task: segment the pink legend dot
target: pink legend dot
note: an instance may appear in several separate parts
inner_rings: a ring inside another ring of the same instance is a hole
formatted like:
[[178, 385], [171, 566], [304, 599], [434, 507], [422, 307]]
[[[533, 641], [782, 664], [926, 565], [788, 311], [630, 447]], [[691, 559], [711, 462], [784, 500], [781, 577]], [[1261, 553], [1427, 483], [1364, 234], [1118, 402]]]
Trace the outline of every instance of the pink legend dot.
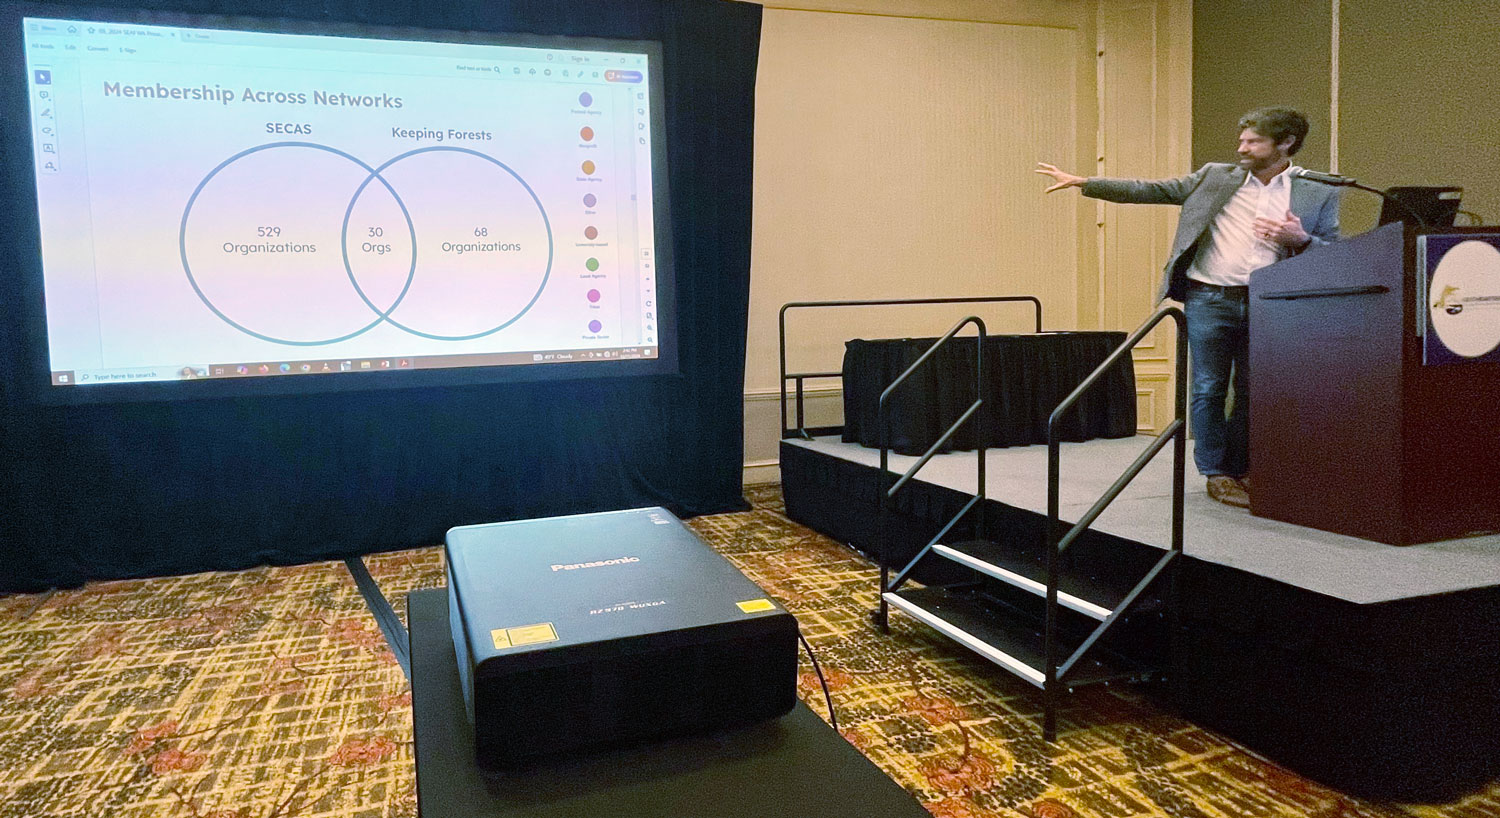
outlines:
[[589, 323], [588, 327], [590, 332], [597, 333], [602, 329], [602, 324], [599, 320], [594, 320]]
[[587, 294], [587, 299], [592, 303], [596, 303], [601, 299], [601, 293], [596, 289], [591, 289]]
[[590, 226], [585, 229], [584, 234], [587, 239], [592, 240], [598, 237], [598, 229], [594, 226]]
[[594, 207], [597, 202], [597, 197], [591, 193], [585, 195], [583, 198], [583, 202], [586, 207]]

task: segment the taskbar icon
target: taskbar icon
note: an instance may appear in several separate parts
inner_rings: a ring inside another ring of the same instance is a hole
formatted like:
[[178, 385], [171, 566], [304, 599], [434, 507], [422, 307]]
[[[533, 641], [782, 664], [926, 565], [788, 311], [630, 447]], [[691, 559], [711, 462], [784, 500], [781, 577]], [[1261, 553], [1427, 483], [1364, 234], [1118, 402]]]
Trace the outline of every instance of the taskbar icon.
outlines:
[[[252, 377], [315, 375], [354, 372], [370, 372], [412, 370], [417, 368], [418, 360], [411, 357], [393, 357], [389, 358], [364, 358], [286, 361], [261, 361], [226, 363], [217, 363], [204, 367], [194, 368], [196, 377], [228, 379]], [[54, 373], [54, 382], [60, 375], [72, 373]]]

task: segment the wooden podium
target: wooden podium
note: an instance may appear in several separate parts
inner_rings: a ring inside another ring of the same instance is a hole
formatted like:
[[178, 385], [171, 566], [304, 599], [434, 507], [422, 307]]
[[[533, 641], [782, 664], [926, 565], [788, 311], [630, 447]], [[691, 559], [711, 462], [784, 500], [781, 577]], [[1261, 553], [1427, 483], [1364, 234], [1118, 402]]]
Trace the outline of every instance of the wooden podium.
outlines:
[[[1500, 531], [1500, 363], [1491, 359], [1424, 365], [1422, 329], [1426, 322], [1425, 269], [1417, 268], [1417, 232], [1395, 222], [1351, 239], [1316, 249], [1254, 272], [1249, 289], [1252, 514], [1398, 546]], [[1441, 234], [1495, 237], [1496, 228], [1457, 228]]]

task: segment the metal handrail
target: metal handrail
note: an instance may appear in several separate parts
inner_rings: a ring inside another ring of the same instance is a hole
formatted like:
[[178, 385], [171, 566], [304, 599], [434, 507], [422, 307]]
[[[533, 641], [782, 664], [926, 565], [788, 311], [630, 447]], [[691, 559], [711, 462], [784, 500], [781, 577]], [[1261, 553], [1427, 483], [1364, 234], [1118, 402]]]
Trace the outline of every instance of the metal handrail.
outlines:
[[886, 493], [886, 497], [892, 497], [923, 467], [939, 452], [943, 449], [957, 430], [975, 414], [983, 404], [983, 400], [977, 398], [965, 411], [929, 448], [902, 476]]
[[842, 378], [842, 372], [832, 373], [800, 373], [787, 376], [783, 380], [782, 384], [783, 438], [787, 432], [785, 424], [785, 379], [795, 379], [795, 407], [797, 424], [796, 428], [799, 436], [810, 440], [812, 436], [806, 431], [804, 408], [804, 383], [806, 379], [815, 378]]
[[1066, 550], [1102, 513], [1107, 507], [1144, 468], [1175, 434], [1181, 425], [1185, 425], [1181, 421], [1174, 419], [1131, 464], [1127, 469], [1058, 542], [1056, 550], [1060, 553]]
[[887, 590], [894, 591], [903, 585], [908, 575], [929, 551], [941, 542], [952, 528], [972, 509], [984, 498], [977, 495], [970, 499], [960, 511], [933, 537], [929, 541], [897, 576], [890, 581], [890, 586]]
[[[974, 416], [983, 404], [984, 388], [983, 348], [988, 334], [984, 322], [976, 316], [969, 316], [960, 321], [938, 339], [882, 391], [877, 406], [878, 429], [881, 445], [877, 488], [881, 489], [878, 499], [880, 586], [880, 595], [877, 622], [882, 631], [888, 631], [889, 604], [884, 595], [893, 588], [889, 575], [889, 551], [890, 527], [888, 519], [893, 495], [901, 488], [946, 444], [953, 434]], [[912, 374], [934, 356], [935, 352], [971, 323], [976, 328], [975, 399], [967, 409], [912, 466], [888, 489], [885, 485], [890, 476], [889, 465], [890, 428], [888, 408], [891, 396]], [[978, 508], [976, 530], [983, 530], [983, 499], [985, 495], [985, 450], [982, 435], [976, 435], [977, 473], [976, 501], [966, 505], [944, 528], [944, 533], [972, 508]], [[901, 574], [902, 582], [916, 560], [912, 560]], [[919, 560], [931, 547], [930, 542], [917, 556]]]
[[[803, 384], [805, 380], [841, 378], [842, 372], [787, 373], [786, 314], [791, 309], [840, 307], [972, 303], [1029, 302], [1033, 304], [1035, 332], [1042, 332], [1042, 307], [1039, 298], [1032, 296], [990, 296], [986, 297], [959, 297], [937, 298], [787, 302], [781, 307], [778, 316], [780, 417], [783, 439], [799, 435], [806, 438], [804, 419]], [[787, 407], [787, 381], [795, 381], [797, 426], [795, 430], [788, 426]]]
[[[1186, 379], [1188, 355], [1185, 315], [1179, 307], [1163, 306], [1138, 328], [1052, 411], [1047, 426], [1048, 454], [1047, 590], [1044, 635], [1045, 670], [1043, 687], [1045, 699], [1044, 738], [1049, 741], [1055, 739], [1059, 681], [1136, 600], [1151, 582], [1183, 552], [1184, 469], [1185, 465], [1187, 388]], [[1162, 321], [1170, 316], [1177, 324], [1174, 419], [1075, 525], [1064, 535], [1060, 518], [1060, 444], [1057, 428], [1065, 413], [1120, 360]], [[1174, 442], [1172, 513], [1172, 542], [1169, 550], [1063, 664], [1059, 665], [1057, 640], [1059, 561], [1061, 552], [1083, 532], [1165, 446], [1168, 439]], [[1174, 572], [1168, 608], [1170, 619], [1169, 629], [1175, 641], [1179, 627], [1178, 583]]]
[[1129, 608], [1139, 596], [1178, 555], [1178, 551], [1169, 551], [1159, 559], [1147, 573], [1116, 606], [1100, 625], [1096, 627], [1068, 659], [1060, 665], [1057, 672], [1060, 678], [1065, 676], [1075, 663], [1081, 659], [1093, 645], [1125, 610]]

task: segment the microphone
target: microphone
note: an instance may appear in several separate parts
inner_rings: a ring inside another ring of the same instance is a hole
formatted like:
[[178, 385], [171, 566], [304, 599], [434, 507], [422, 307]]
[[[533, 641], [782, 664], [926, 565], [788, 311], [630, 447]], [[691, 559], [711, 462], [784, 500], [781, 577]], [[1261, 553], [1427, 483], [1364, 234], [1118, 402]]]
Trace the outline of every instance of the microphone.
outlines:
[[1295, 172], [1296, 176], [1311, 181], [1332, 186], [1351, 187], [1380, 195], [1384, 199], [1392, 203], [1411, 217], [1411, 221], [1422, 231], [1430, 231], [1432, 227], [1421, 214], [1407, 202], [1389, 192], [1361, 184], [1354, 178], [1302, 168]]
[[1356, 179], [1344, 176], [1301, 168], [1296, 171], [1296, 176], [1316, 182], [1334, 186], [1354, 186], [1358, 184]]

